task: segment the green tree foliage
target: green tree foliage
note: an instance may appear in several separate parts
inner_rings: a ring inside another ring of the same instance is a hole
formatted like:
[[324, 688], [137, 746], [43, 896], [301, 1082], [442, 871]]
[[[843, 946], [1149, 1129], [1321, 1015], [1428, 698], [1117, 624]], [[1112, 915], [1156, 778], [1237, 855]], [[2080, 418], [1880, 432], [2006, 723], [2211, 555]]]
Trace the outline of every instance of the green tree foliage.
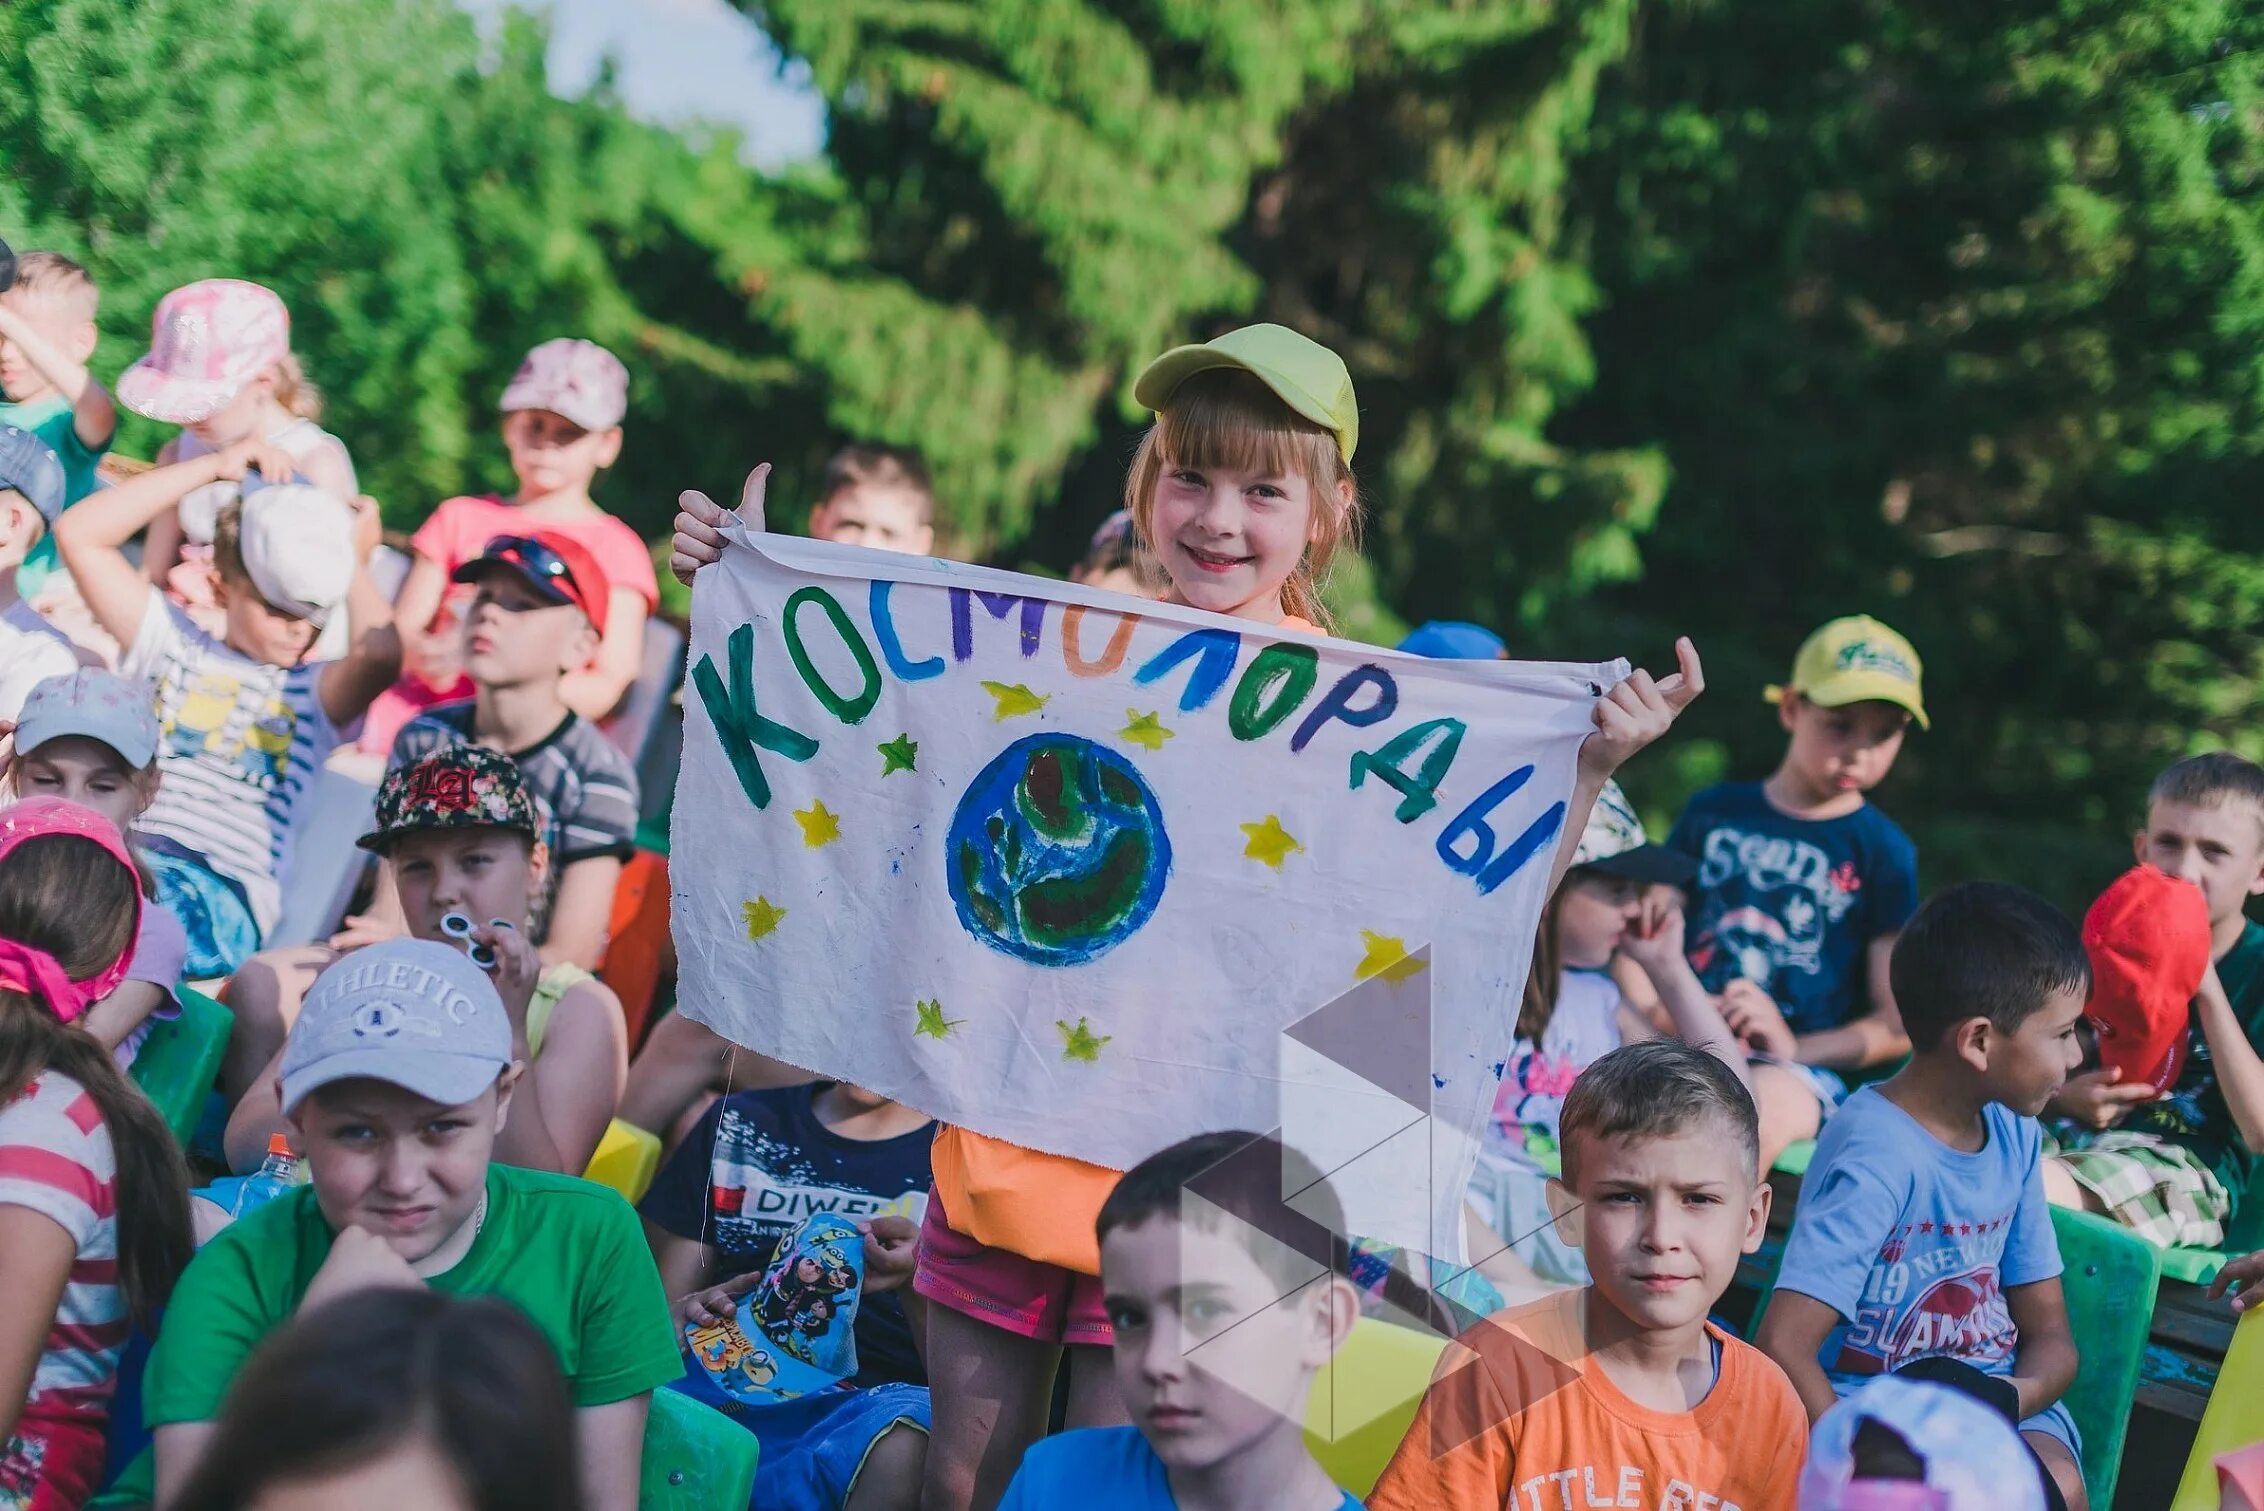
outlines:
[[1390, 581], [1430, 581], [1493, 614], [1535, 616], [1557, 591], [1626, 575], [1665, 478], [1660, 457], [1641, 446], [1577, 453], [1548, 438], [1550, 416], [1594, 377], [1580, 322], [1594, 294], [1566, 237], [1564, 189], [1600, 74], [1627, 46], [1632, 0], [1603, 0], [1558, 14], [1526, 3], [1433, 4], [1431, 0], [1285, 0], [1271, 4], [1044, 0], [963, 6], [909, 0], [774, 0], [746, 7], [792, 51], [809, 59], [832, 110], [831, 160], [861, 233], [804, 267], [767, 279], [757, 309], [824, 380], [834, 423], [924, 445], [935, 460], [959, 532], [992, 544], [1025, 534], [1039, 505], [1061, 503], [1034, 527], [1052, 557], [1068, 556], [1114, 498], [1138, 415], [1128, 402], [1129, 377], [1157, 350], [1254, 318], [1279, 319], [1341, 347], [1359, 375], [1365, 415], [1361, 464], [1377, 514], [1373, 542]]
[[2253, 7], [2213, 0], [1955, 6], [1881, 1], [1803, 5], [1758, 28], [1750, 11], [1702, 0], [1651, 6], [1630, 62], [1609, 77], [1574, 191], [1602, 304], [1587, 324], [1600, 378], [1564, 428], [1591, 446], [1655, 444], [1675, 472], [1641, 585], [1606, 595], [1573, 621], [1622, 643], [1653, 644], [1672, 628], [1702, 637], [1719, 691], [1695, 712], [1698, 743], [1656, 797], [1722, 768], [1760, 775], [1782, 740], [1757, 695], [1810, 627], [1835, 614], [1868, 610], [1907, 631], [1928, 656], [1935, 731], [1914, 737], [1882, 800], [1922, 838], [1930, 883], [1971, 874], [2014, 876], [2077, 904], [2123, 862], [2146, 781], [2166, 761], [2204, 747], [2264, 752], [2253, 710], [2264, 670], [2264, 557], [2252, 516], [2264, 472], [2264, 30]]

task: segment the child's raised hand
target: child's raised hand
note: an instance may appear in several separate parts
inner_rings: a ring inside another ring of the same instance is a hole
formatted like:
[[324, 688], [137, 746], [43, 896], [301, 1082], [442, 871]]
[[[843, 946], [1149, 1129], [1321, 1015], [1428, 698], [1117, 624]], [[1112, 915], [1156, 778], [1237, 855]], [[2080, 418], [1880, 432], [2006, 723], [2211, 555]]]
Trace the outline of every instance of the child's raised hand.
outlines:
[[300, 1306], [310, 1307], [337, 1296], [372, 1288], [421, 1288], [423, 1283], [405, 1259], [381, 1236], [357, 1226], [349, 1226], [338, 1233], [329, 1254], [310, 1283]]
[[471, 942], [492, 950], [495, 962], [490, 975], [513, 1026], [515, 1039], [524, 1043], [528, 1009], [544, 968], [538, 952], [526, 935], [504, 920], [491, 920], [488, 925], [474, 931]]
[[859, 1223], [858, 1228], [866, 1242], [866, 1272], [863, 1291], [869, 1295], [899, 1288], [912, 1278], [916, 1267], [919, 1227], [904, 1216], [882, 1215]]
[[[675, 517], [670, 568], [679, 581], [689, 586], [697, 569], [719, 559], [724, 545], [723, 529], [731, 514], [698, 490], [688, 490], [680, 494], [680, 513]], [[770, 463], [758, 464], [746, 478], [737, 515], [747, 528], [758, 533], [765, 529], [765, 499]]]
[[1582, 774], [1599, 779], [1610, 776], [1630, 758], [1666, 733], [1678, 715], [1704, 691], [1703, 671], [1694, 643], [1687, 636], [1676, 640], [1677, 672], [1657, 681], [1639, 668], [1599, 698], [1592, 713], [1596, 730], [1583, 741], [1578, 757]]
[[1726, 1027], [1753, 1051], [1787, 1061], [1796, 1057], [1797, 1039], [1774, 1000], [1765, 989], [1750, 980], [1739, 978], [1728, 983], [1720, 997], [1720, 1008]]
[[762, 1271], [757, 1268], [717, 1285], [675, 1300], [671, 1308], [673, 1324], [680, 1335], [687, 1326], [706, 1327], [718, 1325], [731, 1319], [736, 1313], [738, 1299], [761, 1282]]
[[1672, 965], [1683, 956], [1686, 928], [1684, 911], [1678, 906], [1668, 906], [1654, 914], [1647, 902], [1645, 912], [1622, 938], [1620, 950], [1656, 979], [1657, 972]]
[[248, 437], [224, 448], [213, 456], [213, 464], [218, 478], [241, 481], [250, 471], [256, 471], [269, 483], [288, 483], [298, 471], [297, 459], [287, 450], [260, 437]]

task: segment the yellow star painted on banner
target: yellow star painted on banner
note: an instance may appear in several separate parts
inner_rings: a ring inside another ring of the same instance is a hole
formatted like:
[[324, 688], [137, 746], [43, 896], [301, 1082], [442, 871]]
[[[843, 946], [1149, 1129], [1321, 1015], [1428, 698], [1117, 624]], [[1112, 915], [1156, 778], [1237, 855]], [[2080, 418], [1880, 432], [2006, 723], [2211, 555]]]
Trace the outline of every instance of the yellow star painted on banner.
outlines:
[[1113, 1039], [1113, 1035], [1096, 1035], [1090, 1030], [1088, 1018], [1081, 1016], [1073, 1026], [1065, 1020], [1056, 1020], [1057, 1030], [1061, 1033], [1064, 1044], [1063, 1059], [1089, 1063], [1097, 1061], [1100, 1049]]
[[1261, 823], [1245, 823], [1238, 826], [1247, 838], [1245, 856], [1279, 870], [1289, 854], [1302, 852], [1305, 846], [1283, 828], [1277, 816], [1270, 813]]
[[1367, 952], [1355, 971], [1356, 979], [1365, 980], [1380, 976], [1395, 985], [1403, 982], [1424, 968], [1424, 962], [1409, 955], [1404, 941], [1400, 937], [1383, 935], [1367, 930], [1361, 930]]
[[786, 915], [786, 910], [776, 906], [765, 897], [759, 897], [742, 903], [742, 915], [747, 937], [751, 941], [759, 940], [773, 932]]
[[829, 811], [821, 801], [814, 801], [808, 809], [795, 811], [792, 815], [802, 829], [805, 845], [810, 848], [818, 848], [840, 838], [839, 816]]
[[940, 1040], [948, 1037], [952, 1029], [966, 1020], [945, 1018], [939, 999], [921, 999], [916, 1002], [917, 1025], [914, 1030], [915, 1036], [927, 1036]]
[[1127, 708], [1127, 726], [1119, 732], [1119, 737], [1127, 743], [1140, 745], [1151, 751], [1160, 751], [1166, 741], [1175, 737], [1175, 731], [1161, 725], [1159, 712], [1153, 711], [1143, 714]]
[[915, 771], [918, 748], [918, 742], [914, 741], [905, 733], [888, 742], [881, 743], [876, 747], [884, 758], [883, 777], [898, 771]]
[[984, 681], [980, 685], [996, 699], [995, 722], [1002, 722], [1010, 717], [1038, 712], [1049, 700], [1051, 695], [1033, 693], [1025, 684], [1005, 684], [993, 681]]

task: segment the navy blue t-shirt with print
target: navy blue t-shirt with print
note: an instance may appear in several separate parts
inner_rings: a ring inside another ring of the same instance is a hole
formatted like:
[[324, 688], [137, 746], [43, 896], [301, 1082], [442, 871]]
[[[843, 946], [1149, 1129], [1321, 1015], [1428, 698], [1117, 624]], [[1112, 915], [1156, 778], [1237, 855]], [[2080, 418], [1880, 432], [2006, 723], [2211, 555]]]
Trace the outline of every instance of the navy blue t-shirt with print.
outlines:
[[[724, 1279], [767, 1266], [782, 1238], [813, 1213], [830, 1212], [852, 1222], [887, 1214], [922, 1221], [931, 1180], [932, 1123], [891, 1139], [864, 1141], [843, 1138], [825, 1127], [813, 1109], [823, 1084], [738, 1092], [718, 1100], [659, 1173], [638, 1208], [643, 1217], [673, 1235], [707, 1243], [717, 1251]], [[894, 1381], [927, 1383], [900, 1297], [892, 1292], [862, 1298], [857, 1322], [858, 1386]]]
[[1732, 980], [1746, 978], [1767, 989], [1795, 1033], [1809, 1033], [1840, 1026], [1866, 1009], [1866, 953], [1873, 940], [1900, 930], [1917, 908], [1916, 848], [1901, 829], [1869, 803], [1839, 819], [1807, 820], [1784, 815], [1769, 802], [1759, 782], [1721, 784], [1693, 796], [1667, 840], [1698, 862], [1686, 946], [1691, 964], [1708, 990], [1718, 993]]

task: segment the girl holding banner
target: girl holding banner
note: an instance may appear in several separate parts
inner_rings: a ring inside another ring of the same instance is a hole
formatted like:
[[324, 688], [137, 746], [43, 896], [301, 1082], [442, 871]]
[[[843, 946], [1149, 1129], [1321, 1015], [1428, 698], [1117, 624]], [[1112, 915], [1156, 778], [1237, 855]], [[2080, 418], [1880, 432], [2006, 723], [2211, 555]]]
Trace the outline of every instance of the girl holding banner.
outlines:
[[[1101, 1301], [1094, 1221], [1118, 1171], [945, 1125], [933, 1146], [934, 1181], [913, 1289], [927, 1301], [926, 1352], [935, 1409], [924, 1505], [932, 1511], [996, 1505], [1028, 1445], [1043, 1434], [1064, 1348], [1071, 1350], [1067, 1426], [1113, 1425], [1126, 1419], [1102, 1350], [1113, 1338]], [[1322, 612], [1313, 577], [1356, 528], [1360, 501], [1350, 465], [1359, 430], [1351, 377], [1337, 354], [1281, 326], [1257, 325], [1163, 354], [1139, 376], [1134, 396], [1158, 415], [1132, 462], [1125, 500], [1142, 541], [1170, 584], [1165, 602], [1310, 634]], [[1628, 758], [1661, 736], [1704, 685], [1694, 646], [1677, 642], [1678, 672], [1659, 681], [1639, 670], [1597, 695], [1548, 884], [1553, 891], [1604, 781]], [[683, 494], [671, 564], [681, 580], [721, 556], [728, 514], [702, 494]], [[739, 522], [759, 532], [767, 464], [748, 477]]]

